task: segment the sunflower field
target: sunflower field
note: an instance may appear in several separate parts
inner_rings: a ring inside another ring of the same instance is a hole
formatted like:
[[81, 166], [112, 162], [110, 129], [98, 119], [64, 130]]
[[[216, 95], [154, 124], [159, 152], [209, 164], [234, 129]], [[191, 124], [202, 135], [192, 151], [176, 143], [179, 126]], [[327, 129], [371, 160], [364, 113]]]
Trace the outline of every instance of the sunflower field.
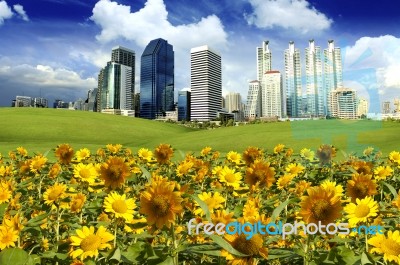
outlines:
[[[118, 144], [110, 144], [92, 153], [86, 147], [76, 151], [68, 144], [60, 144], [49, 154], [30, 154], [24, 147], [19, 147], [0, 158], [0, 264], [74, 264], [234, 264], [400, 264], [400, 151], [383, 154], [371, 147], [365, 149], [362, 155], [350, 155], [341, 161], [335, 158], [337, 150], [331, 145], [321, 145], [318, 150], [302, 149], [298, 153], [281, 143], [269, 150], [251, 146], [242, 152], [230, 151], [225, 156], [208, 146], [196, 153], [183, 154], [175, 151], [169, 144], [161, 144], [153, 150], [142, 148], [135, 152]], [[299, 225], [299, 231], [282, 236], [277, 226], [271, 226], [268, 233], [257, 233], [247, 236], [254, 224], [295, 224]], [[228, 225], [233, 223], [243, 225], [244, 230], [233, 233], [203, 233], [214, 224]], [[315, 228], [317, 224], [326, 228], [322, 231], [304, 230], [306, 226]], [[336, 228], [346, 224], [347, 233], [339, 233]]]

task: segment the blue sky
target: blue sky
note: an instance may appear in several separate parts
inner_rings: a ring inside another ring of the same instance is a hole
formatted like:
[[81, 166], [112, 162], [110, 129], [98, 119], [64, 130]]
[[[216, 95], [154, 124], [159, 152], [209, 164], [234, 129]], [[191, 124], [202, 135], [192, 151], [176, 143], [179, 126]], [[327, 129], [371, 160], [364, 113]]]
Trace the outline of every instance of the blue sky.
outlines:
[[283, 72], [283, 53], [292, 39], [300, 50], [302, 63], [304, 65], [304, 51], [309, 39], [314, 39], [317, 45], [324, 49], [329, 39], [334, 39], [336, 45], [342, 48], [345, 86], [356, 89], [360, 95], [374, 102], [371, 111], [379, 111], [379, 101], [392, 100], [400, 95], [400, 19], [398, 13], [400, 3], [391, 0], [373, 1], [316, 0], [312, 1], [268, 0], [200, 0], [196, 1], [182, 0], [33, 0], [0, 0], [0, 106], [9, 106], [16, 95], [43, 96], [53, 102], [57, 97], [67, 102], [86, 97], [87, 90], [97, 86], [97, 74], [110, 58], [112, 46], [122, 45], [136, 51], [136, 90], [139, 91], [140, 57], [149, 40], [161, 37], [173, 45], [175, 52], [175, 91], [180, 90], [190, 86], [190, 48], [207, 44], [221, 53], [223, 66], [223, 93], [240, 92], [245, 101], [249, 81], [256, 79], [256, 47], [260, 46], [263, 40], [269, 40], [273, 58], [272, 67]]

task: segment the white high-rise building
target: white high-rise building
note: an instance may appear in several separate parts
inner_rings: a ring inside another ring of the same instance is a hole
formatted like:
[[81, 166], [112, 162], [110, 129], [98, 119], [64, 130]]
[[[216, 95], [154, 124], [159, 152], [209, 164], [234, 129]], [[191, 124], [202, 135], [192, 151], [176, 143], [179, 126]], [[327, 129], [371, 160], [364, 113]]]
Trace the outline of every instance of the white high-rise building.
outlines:
[[132, 67], [117, 63], [113, 62], [108, 65], [108, 84], [106, 94], [106, 109], [111, 109], [132, 110], [132, 95], [131, 91], [132, 85]]
[[272, 67], [272, 54], [269, 48], [269, 41], [263, 41], [262, 46], [263, 47], [257, 47], [257, 80], [261, 82], [263, 78], [264, 73], [268, 71], [271, 71]]
[[323, 87], [323, 74], [322, 69], [321, 50], [319, 46], [315, 46], [314, 40], [309, 40], [309, 46], [305, 50], [306, 68], [305, 66], [306, 76], [307, 110], [307, 114], [314, 116], [325, 116], [324, 107], [324, 96], [325, 98]]
[[191, 51], [191, 121], [209, 121], [214, 119], [217, 117], [217, 113], [222, 109], [222, 81], [221, 60], [221, 56], [206, 45], [200, 47], [192, 48]]
[[254, 80], [254, 81], [249, 82], [249, 88], [248, 92], [246, 105], [245, 110], [245, 115], [244, 115], [246, 120], [253, 120], [257, 118], [260, 118], [261, 114], [261, 86], [259, 81], [258, 80]]
[[235, 111], [242, 111], [241, 106], [241, 97], [240, 93], [235, 93], [231, 92], [227, 94], [225, 98], [225, 110], [226, 108], [228, 112], [231, 113]]
[[279, 71], [267, 71], [263, 76], [261, 98], [261, 117], [277, 117], [281, 118], [283, 115], [282, 104], [283, 100], [282, 98], [283, 94], [282, 83], [282, 79], [281, 75]]
[[357, 114], [360, 118], [364, 115], [366, 117], [368, 113], [369, 109], [369, 103], [367, 99], [362, 98], [358, 98], [357, 109]]
[[330, 102], [330, 98], [331, 92], [339, 88], [343, 88], [342, 68], [342, 64], [341, 51], [339, 47], [335, 47], [333, 40], [328, 40], [328, 48], [324, 50], [324, 67], [325, 99], [327, 108], [325, 111], [327, 115], [332, 115], [332, 110], [328, 108], [333, 105]]
[[343, 88], [339, 88], [331, 92], [330, 97], [330, 108], [332, 117], [336, 117], [342, 119], [358, 119], [357, 112], [357, 95], [356, 91], [352, 89]]
[[289, 48], [285, 50], [285, 76], [286, 98], [286, 103], [287, 115], [290, 117], [298, 117], [302, 115], [301, 110], [302, 89], [301, 72], [300, 57], [300, 53], [299, 49], [295, 48], [293, 41], [289, 41]]

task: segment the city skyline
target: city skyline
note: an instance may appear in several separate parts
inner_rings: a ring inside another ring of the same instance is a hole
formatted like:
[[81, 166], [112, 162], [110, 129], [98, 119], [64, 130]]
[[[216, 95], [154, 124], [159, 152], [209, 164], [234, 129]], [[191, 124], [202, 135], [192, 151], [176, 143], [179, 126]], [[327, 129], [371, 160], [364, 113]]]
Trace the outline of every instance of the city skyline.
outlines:
[[[175, 92], [190, 86], [190, 49], [202, 45], [209, 45], [220, 52], [223, 60], [222, 71], [222, 86], [224, 95], [230, 92], [238, 92], [246, 99], [249, 81], [256, 79], [255, 50], [264, 40], [268, 40], [273, 59], [272, 68], [284, 73], [284, 51], [289, 41], [294, 41], [299, 50], [303, 74], [305, 70], [305, 50], [310, 39], [314, 39], [316, 45], [325, 50], [328, 39], [335, 39], [335, 46], [342, 48], [343, 64], [343, 86], [357, 90], [357, 94], [368, 99], [379, 98], [378, 107], [384, 101], [400, 96], [400, 77], [396, 74], [400, 68], [400, 52], [396, 47], [400, 45], [398, 19], [395, 13], [399, 4], [386, 1], [372, 11], [359, 10], [356, 4], [343, 1], [333, 3], [279, 0], [273, 1], [242, 0], [233, 2], [225, 1], [214, 2], [204, 0], [189, 4], [184, 1], [160, 0], [138, 1], [86, 1], [70, 0], [66, 1], [46, 0], [32, 2], [27, 0], [17, 1], [0, 1], [0, 33], [3, 37], [0, 49], [0, 106], [9, 106], [12, 99], [17, 95], [39, 96], [39, 91], [52, 102], [56, 98], [71, 101], [86, 96], [87, 90], [97, 87], [97, 74], [109, 59], [109, 49], [118, 45], [133, 49], [138, 56], [151, 39], [164, 38], [176, 48]], [[140, 69], [136, 66], [135, 88], [137, 92], [140, 88]], [[306, 90], [305, 73], [301, 82], [304, 95]], [[283, 9], [288, 18], [282, 19], [277, 14]], [[136, 58], [137, 65], [141, 62]]]

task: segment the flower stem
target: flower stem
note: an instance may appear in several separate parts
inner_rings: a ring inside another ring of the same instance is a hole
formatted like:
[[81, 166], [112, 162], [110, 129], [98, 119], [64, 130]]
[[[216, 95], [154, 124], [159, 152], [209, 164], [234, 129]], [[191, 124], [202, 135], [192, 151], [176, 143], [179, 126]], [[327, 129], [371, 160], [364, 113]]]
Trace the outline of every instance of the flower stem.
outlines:
[[114, 229], [115, 227], [114, 232], [114, 240], [113, 245], [115, 249], [116, 246], [117, 232], [118, 227], [117, 220], [115, 221], [115, 225]]
[[178, 253], [176, 251], [178, 246], [177, 245], [176, 236], [175, 238], [175, 233], [174, 224], [172, 224], [171, 227], [171, 232], [173, 244], [173, 252], [174, 254], [173, 259], [174, 265], [178, 265], [179, 264], [178, 257]]

